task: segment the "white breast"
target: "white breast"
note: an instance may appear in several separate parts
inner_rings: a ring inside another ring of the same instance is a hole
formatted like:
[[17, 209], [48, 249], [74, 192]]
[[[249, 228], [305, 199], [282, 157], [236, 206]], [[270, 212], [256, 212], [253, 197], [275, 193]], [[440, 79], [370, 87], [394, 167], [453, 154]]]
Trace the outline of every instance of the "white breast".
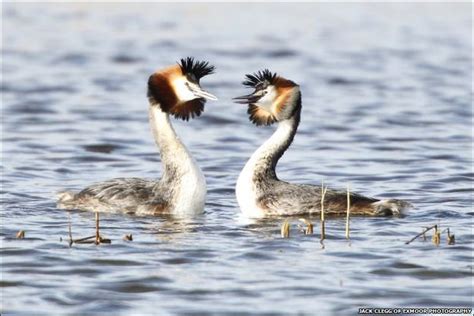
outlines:
[[173, 212], [176, 215], [185, 217], [202, 213], [204, 209], [206, 194], [206, 182], [205, 177], [193, 158], [191, 158], [191, 161], [187, 161], [187, 170], [182, 177], [180, 182], [179, 195], [175, 197], [175, 208]]
[[264, 211], [256, 204], [257, 196], [254, 183], [253, 184], [254, 164], [251, 158], [247, 163], [244, 168], [241, 172], [238, 179], [236, 186], [236, 195], [239, 206], [242, 212], [246, 217], [253, 218], [259, 218], [264, 217]]

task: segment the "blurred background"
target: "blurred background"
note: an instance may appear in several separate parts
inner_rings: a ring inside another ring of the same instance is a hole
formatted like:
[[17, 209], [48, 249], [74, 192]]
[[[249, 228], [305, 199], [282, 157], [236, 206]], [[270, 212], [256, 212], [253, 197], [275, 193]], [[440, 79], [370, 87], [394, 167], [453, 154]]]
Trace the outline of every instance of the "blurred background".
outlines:
[[[140, 3], [4, 3], [2, 15], [2, 275], [2, 312], [44, 315], [63, 313], [86, 314], [192, 314], [213, 313], [221, 315], [355, 314], [363, 306], [472, 306], [472, 191], [472, 4], [466, 3]], [[208, 61], [217, 67], [216, 74], [202, 79], [202, 86], [220, 98], [218, 102], [208, 102], [201, 118], [189, 122], [173, 121], [177, 131], [202, 168], [208, 181], [208, 200], [204, 216], [184, 222], [161, 218], [139, 218], [117, 214], [103, 215], [104, 234], [112, 239], [112, 246], [69, 247], [65, 240], [70, 216], [75, 237], [90, 235], [94, 228], [93, 213], [56, 210], [54, 192], [65, 189], [79, 190], [90, 183], [123, 176], [155, 178], [160, 176], [160, 159], [148, 128], [146, 86], [149, 74], [186, 56]], [[267, 67], [301, 85], [303, 100], [302, 121], [294, 143], [279, 164], [279, 176], [284, 180], [343, 188], [349, 183], [354, 191], [382, 198], [405, 198], [417, 207], [408, 216], [397, 219], [352, 219], [352, 243], [344, 241], [344, 220], [334, 219], [326, 226], [329, 237], [323, 250], [317, 237], [304, 237], [295, 230], [292, 240], [279, 239], [280, 218], [255, 223], [242, 220], [234, 194], [235, 180], [250, 154], [273, 132], [273, 127], [257, 128], [248, 121], [245, 106], [233, 104], [230, 98], [248, 92], [240, 83], [245, 75]], [[405, 246], [403, 242], [434, 223], [455, 231], [457, 245], [436, 247], [428, 241]], [[136, 239], [130, 244], [120, 240], [124, 233], [132, 233]], [[13, 237], [22, 228], [28, 238], [19, 241]]]

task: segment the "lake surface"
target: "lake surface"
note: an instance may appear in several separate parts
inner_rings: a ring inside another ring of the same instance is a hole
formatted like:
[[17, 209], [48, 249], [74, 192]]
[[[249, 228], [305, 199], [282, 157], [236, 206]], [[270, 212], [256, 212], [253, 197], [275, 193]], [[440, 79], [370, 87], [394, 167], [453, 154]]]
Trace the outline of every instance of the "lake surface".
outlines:
[[[69, 314], [158, 315], [353, 315], [362, 307], [473, 307], [473, 224], [471, 4], [190, 4], [3, 4], [2, 159], [1, 266], [2, 314], [41, 315]], [[161, 163], [149, 129], [147, 117], [146, 80], [153, 71], [187, 56], [208, 60], [217, 67], [217, 74], [202, 79], [202, 86], [219, 97], [219, 102], [209, 102], [201, 118], [186, 123], [173, 120], [176, 129], [203, 169], [209, 186], [205, 214], [189, 220], [109, 214], [101, 215], [101, 233], [113, 242], [109, 245], [68, 245], [68, 222], [75, 239], [95, 234], [94, 213], [62, 211], [55, 208], [55, 192], [65, 189], [79, 190], [91, 183], [117, 177], [159, 178]], [[344, 219], [332, 218], [326, 222], [327, 238], [321, 245], [318, 220], [314, 217], [315, 235], [300, 234], [293, 219], [290, 239], [280, 238], [281, 218], [254, 222], [242, 218], [233, 192], [238, 174], [253, 151], [270, 135], [275, 127], [259, 128], [249, 123], [245, 106], [233, 104], [230, 98], [247, 92], [240, 83], [245, 74], [267, 67], [301, 84], [303, 99], [302, 121], [294, 143], [279, 163], [279, 178], [294, 182], [320, 184], [322, 180], [333, 188], [346, 188], [374, 197], [407, 199], [416, 207], [402, 218], [352, 218], [350, 242], [344, 238]], [[447, 245], [445, 231], [437, 248], [431, 241], [432, 232], [408, 245], [404, 242], [434, 223], [456, 235], [456, 245]], [[14, 238], [19, 229], [26, 231], [26, 239]], [[122, 241], [124, 234], [133, 234], [134, 241]]]

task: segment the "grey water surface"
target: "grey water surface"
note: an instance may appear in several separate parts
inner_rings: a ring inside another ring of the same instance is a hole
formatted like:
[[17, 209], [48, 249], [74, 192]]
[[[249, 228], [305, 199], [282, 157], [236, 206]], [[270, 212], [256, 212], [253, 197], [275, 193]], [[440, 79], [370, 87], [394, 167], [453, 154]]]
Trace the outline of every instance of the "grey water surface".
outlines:
[[[179, 4], [3, 3], [2, 80], [1, 313], [25, 315], [94, 315], [109, 313], [115, 315], [354, 315], [360, 307], [473, 307], [473, 221], [471, 4], [319, 4], [183, 3]], [[204, 215], [186, 220], [113, 214], [101, 215], [101, 233], [112, 240], [111, 245], [68, 245], [68, 224], [70, 220], [74, 239], [95, 234], [94, 213], [65, 211], [55, 208], [55, 192], [65, 189], [78, 190], [93, 182], [124, 176], [154, 178], [160, 175], [160, 158], [151, 136], [147, 119], [146, 80], [153, 71], [188, 56], [208, 60], [217, 67], [217, 74], [202, 79], [202, 86], [219, 97], [218, 102], [209, 102], [201, 118], [188, 122], [172, 120], [175, 128], [202, 168], [208, 183], [208, 196]], [[250, 222], [241, 216], [234, 194], [235, 181], [249, 156], [272, 132], [274, 127], [259, 128], [249, 123], [245, 106], [233, 104], [230, 98], [247, 92], [240, 83], [245, 74], [267, 67], [302, 85], [303, 117], [294, 144], [278, 164], [279, 178], [298, 183], [325, 183], [334, 188], [347, 188], [373, 197], [406, 199], [416, 206], [402, 218], [352, 218], [350, 242], [344, 238], [344, 218], [331, 218], [326, 222], [327, 238], [322, 246], [319, 239], [319, 221], [314, 217], [315, 235], [304, 236], [297, 230], [297, 219], [292, 219], [291, 239], [280, 238], [281, 218]], [[431, 241], [431, 233], [407, 246], [404, 242], [434, 223], [456, 235], [456, 245], [447, 245], [445, 231], [437, 248]], [[14, 238], [19, 229], [26, 231], [26, 239]], [[125, 233], [134, 235], [132, 242], [121, 240]]]

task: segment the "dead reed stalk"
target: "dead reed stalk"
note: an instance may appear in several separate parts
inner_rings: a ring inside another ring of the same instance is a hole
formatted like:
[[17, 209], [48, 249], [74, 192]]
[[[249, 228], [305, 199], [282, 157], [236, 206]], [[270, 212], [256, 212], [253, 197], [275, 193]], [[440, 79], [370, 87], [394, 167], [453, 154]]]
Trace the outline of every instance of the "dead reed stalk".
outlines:
[[95, 238], [95, 242], [97, 245], [101, 243], [100, 242], [101, 237], [100, 239], [99, 228], [99, 212], [96, 212], [95, 215], [96, 231]]
[[286, 219], [283, 223], [281, 227], [281, 237], [284, 238], [289, 238], [290, 236], [290, 225], [288, 219]]
[[68, 218], [69, 222], [68, 225], [69, 241], [69, 247], [72, 247], [73, 243], [74, 243], [72, 235], [71, 219], [71, 215], [69, 211], [68, 214]]
[[325, 216], [324, 211], [325, 213], [324, 206], [324, 200], [327, 189], [327, 187], [324, 187], [324, 183], [322, 181], [321, 191], [322, 189], [321, 202], [321, 215], [320, 213], [321, 219], [321, 241], [325, 239]]
[[133, 237], [132, 234], [126, 234], [125, 236], [124, 234], [123, 240], [128, 241], [133, 241]]
[[447, 231], [448, 241], [448, 245], [454, 245], [455, 243], [455, 236], [453, 233], [451, 236], [450, 231], [448, 227]]
[[438, 225], [435, 225], [434, 228], [434, 233], [432, 237], [432, 242], [437, 246], [439, 246], [441, 239], [441, 233], [439, 229], [438, 230]]
[[95, 243], [95, 240], [91, 240], [96, 238], [96, 236], [94, 235], [92, 236], [90, 236], [73, 240], [73, 243], [80, 244], [84, 244]]
[[100, 236], [100, 231], [99, 216], [98, 212], [96, 212], [95, 217], [96, 230], [95, 235], [90, 236], [82, 238], [74, 239], [72, 238], [71, 225], [71, 220], [69, 223], [69, 245], [72, 246], [72, 244], [94, 244], [98, 245], [102, 243], [111, 243], [111, 240], [109, 239], [104, 238]]
[[347, 189], [347, 203], [346, 218], [345, 235], [346, 239], [350, 239], [350, 189], [348, 184]]

